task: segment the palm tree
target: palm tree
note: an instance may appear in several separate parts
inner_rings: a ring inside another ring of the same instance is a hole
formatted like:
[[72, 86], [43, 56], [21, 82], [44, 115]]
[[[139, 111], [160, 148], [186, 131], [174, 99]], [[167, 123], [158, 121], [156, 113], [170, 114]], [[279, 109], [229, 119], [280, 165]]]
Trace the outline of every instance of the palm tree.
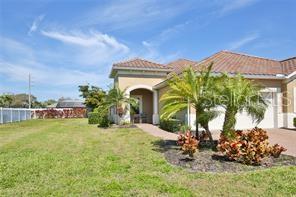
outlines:
[[183, 110], [187, 108], [189, 104], [195, 108], [196, 124], [196, 137], [200, 136], [199, 135], [198, 126], [199, 122], [203, 126], [211, 137], [211, 133], [209, 132], [208, 123], [214, 116], [208, 114], [215, 114], [213, 108], [215, 107], [215, 103], [211, 101], [213, 101], [215, 89], [215, 78], [210, 75], [213, 64], [210, 64], [207, 68], [203, 68], [197, 75], [191, 66], [185, 70], [181, 76], [175, 74], [168, 82], [170, 89], [162, 96], [160, 100], [164, 102], [163, 111], [161, 115], [161, 119], [167, 119], [173, 116], [178, 112]]
[[237, 75], [233, 77], [229, 77], [227, 74], [223, 74], [219, 79], [220, 83], [218, 83], [220, 87], [218, 88], [220, 97], [217, 102], [225, 108], [225, 115], [222, 133], [229, 137], [233, 137], [236, 121], [236, 117], [235, 117], [237, 113], [245, 111], [252, 117], [254, 122], [259, 123], [264, 117], [265, 112], [267, 107], [267, 105], [263, 97], [260, 93], [261, 87], [255, 84], [251, 81], [246, 79], [240, 75]]
[[213, 140], [209, 127], [209, 122], [219, 116], [220, 112], [212, 109], [205, 109], [200, 111], [199, 112], [199, 116], [198, 114], [199, 121], [198, 119], [199, 124], [203, 127], [208, 135], [211, 142], [213, 142]]
[[110, 89], [108, 93], [104, 102], [103, 101], [103, 106], [107, 109], [109, 109], [113, 107], [115, 108], [115, 114], [121, 117], [125, 114], [128, 109], [129, 105], [136, 106], [137, 102], [137, 101], [135, 98], [129, 97], [128, 96], [125, 92], [126, 92], [126, 89], [122, 90], [116, 85], [111, 89]]

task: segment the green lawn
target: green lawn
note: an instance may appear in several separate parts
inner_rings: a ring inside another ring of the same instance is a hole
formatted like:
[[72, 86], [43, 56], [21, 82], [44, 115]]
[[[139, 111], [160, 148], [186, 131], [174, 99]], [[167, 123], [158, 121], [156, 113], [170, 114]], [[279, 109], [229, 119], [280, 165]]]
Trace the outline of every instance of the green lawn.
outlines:
[[0, 196], [33, 195], [45, 196], [50, 195], [60, 196], [69, 195], [79, 195], [88, 196], [92, 195], [107, 196], [130, 196], [134, 195], [145, 196], [175, 196], [230, 195], [240, 196], [250, 195], [271, 196], [296, 195], [296, 167], [288, 167], [276, 168], [254, 172], [234, 174], [192, 173], [180, 168], [169, 165], [154, 144], [158, 139], [147, 134], [137, 129], [100, 129], [92, 125], [88, 125], [85, 119], [71, 119], [67, 120], [35, 120], [19, 123], [0, 125]]

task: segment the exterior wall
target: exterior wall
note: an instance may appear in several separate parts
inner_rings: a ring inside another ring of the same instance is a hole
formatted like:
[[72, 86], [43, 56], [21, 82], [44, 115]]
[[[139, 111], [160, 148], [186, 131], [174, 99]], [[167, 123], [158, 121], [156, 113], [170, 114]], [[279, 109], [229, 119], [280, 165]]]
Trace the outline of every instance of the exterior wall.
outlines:
[[283, 122], [283, 126], [289, 128], [295, 128], [293, 124], [293, 120], [296, 116], [296, 79], [292, 80], [287, 82], [288, 83], [283, 83], [282, 87], [283, 91], [283, 101], [282, 99], [283, 105], [283, 118], [282, 116]]
[[160, 116], [162, 113], [163, 102], [160, 101], [161, 97], [169, 90], [169, 87], [167, 86], [164, 87], [158, 90], [158, 104], [159, 102], [158, 109]]
[[153, 107], [153, 93], [151, 91], [144, 89], [137, 89], [130, 92], [130, 95], [141, 95], [142, 97], [142, 112], [146, 114], [147, 116], [147, 121], [148, 123], [152, 123]]
[[118, 76], [118, 84], [120, 89], [122, 90], [124, 89], [132, 86], [141, 84], [142, 85], [147, 85], [151, 87], [152, 87], [157, 84], [163, 81], [163, 78], [157, 77], [152, 77], [146, 76], [140, 77], [134, 76], [136, 77], [130, 76]]

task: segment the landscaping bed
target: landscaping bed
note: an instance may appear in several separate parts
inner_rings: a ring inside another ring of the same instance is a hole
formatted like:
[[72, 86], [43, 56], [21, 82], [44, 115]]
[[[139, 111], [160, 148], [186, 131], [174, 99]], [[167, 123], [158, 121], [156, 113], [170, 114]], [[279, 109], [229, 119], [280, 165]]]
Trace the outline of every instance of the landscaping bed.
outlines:
[[195, 153], [193, 158], [191, 158], [187, 155], [182, 154], [182, 151], [180, 151], [180, 147], [176, 145], [176, 142], [172, 141], [164, 141], [159, 145], [161, 145], [165, 157], [168, 162], [173, 165], [180, 166], [194, 172], [214, 172], [218, 173], [227, 172], [240, 172], [257, 170], [262, 169], [269, 168], [277, 166], [296, 166], [296, 157], [291, 156], [282, 154], [279, 158], [269, 157], [264, 159], [261, 163], [261, 165], [246, 165], [235, 161], [231, 161], [224, 156], [219, 152], [211, 149], [202, 145], [199, 151]]

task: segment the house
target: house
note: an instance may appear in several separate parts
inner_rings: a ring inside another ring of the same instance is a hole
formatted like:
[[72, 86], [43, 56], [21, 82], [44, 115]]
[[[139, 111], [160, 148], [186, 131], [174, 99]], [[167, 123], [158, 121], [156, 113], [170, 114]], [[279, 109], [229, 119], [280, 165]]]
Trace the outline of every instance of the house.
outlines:
[[86, 108], [86, 106], [85, 106], [83, 101], [79, 100], [67, 99], [63, 100], [59, 100], [57, 104], [56, 103], [56, 108]]
[[[141, 114], [145, 114], [146, 122], [155, 124], [159, 124], [159, 117], [162, 108], [162, 104], [159, 99], [168, 89], [167, 80], [173, 72], [179, 74], [185, 68], [190, 65], [197, 71], [203, 65], [209, 65], [212, 61], [214, 64], [212, 70], [213, 74], [229, 73], [230, 76], [239, 73], [248, 79], [250, 79], [264, 87], [262, 94], [269, 103], [264, 118], [258, 126], [264, 128], [278, 128], [280, 127], [293, 128], [293, 118], [296, 117], [296, 57], [283, 60], [276, 60], [248, 55], [229, 51], [220, 51], [200, 61], [193, 61], [184, 59], [180, 59], [166, 64], [161, 64], [138, 58], [120, 62], [113, 64], [110, 77], [114, 79], [114, 84], [118, 85], [120, 89], [125, 90], [127, 95], [139, 99], [139, 106], [136, 113]], [[182, 120], [193, 128], [195, 120], [194, 109], [189, 108], [177, 114], [177, 118]], [[238, 114], [236, 128], [241, 129], [250, 128], [255, 126], [251, 118], [245, 113]], [[210, 129], [221, 129], [225, 115], [222, 112], [219, 117], [210, 122]], [[129, 112], [123, 118], [128, 121], [132, 120]]]

